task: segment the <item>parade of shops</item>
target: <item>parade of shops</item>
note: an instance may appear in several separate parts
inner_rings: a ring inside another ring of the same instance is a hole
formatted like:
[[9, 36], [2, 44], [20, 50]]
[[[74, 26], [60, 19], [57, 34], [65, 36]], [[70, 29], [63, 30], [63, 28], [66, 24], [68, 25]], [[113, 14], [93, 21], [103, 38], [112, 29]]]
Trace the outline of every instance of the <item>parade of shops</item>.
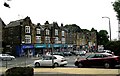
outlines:
[[[26, 17], [26, 18], [14, 21], [12, 21], [7, 25], [4, 24], [4, 26], [2, 30], [2, 41], [3, 48], [2, 52], [4, 53], [8, 52], [15, 56], [21, 56], [25, 55], [29, 56], [30, 55], [34, 56], [39, 53], [40, 54], [45, 54], [47, 52], [51, 52], [54, 48], [54, 51], [71, 51], [83, 49], [88, 49], [92, 47], [94, 47], [94, 50], [97, 45], [97, 39], [96, 32], [90, 32], [74, 33], [68, 32], [68, 30], [63, 27], [63, 24], [60, 25], [60, 26], [56, 23], [58, 22], [54, 22], [50, 24], [49, 23], [47, 20], [44, 25], [39, 24], [41, 23], [35, 24], [33, 24], [30, 18], [31, 17]], [[3, 25], [2, 23], [1, 25]]]

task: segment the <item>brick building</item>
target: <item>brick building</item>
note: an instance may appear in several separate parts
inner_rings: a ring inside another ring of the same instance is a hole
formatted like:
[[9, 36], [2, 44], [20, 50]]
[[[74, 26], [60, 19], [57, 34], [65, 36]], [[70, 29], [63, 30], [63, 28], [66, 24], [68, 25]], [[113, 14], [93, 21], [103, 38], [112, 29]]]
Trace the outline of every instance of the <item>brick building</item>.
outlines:
[[4, 30], [5, 34], [4, 38], [5, 44], [5, 48], [4, 53], [9, 52], [13, 55], [16, 56], [23, 56], [21, 55], [33, 56], [39, 53], [41, 54], [45, 54], [47, 51], [51, 51], [52, 49], [52, 43], [53, 45], [54, 50], [58, 50], [57, 51], [61, 50], [62, 47], [63, 49], [67, 47], [65, 39], [66, 35], [65, 37], [65, 32], [63, 28], [58, 26], [57, 22], [53, 22], [52, 24], [46, 23], [44, 25], [40, 25], [40, 23], [36, 24], [38, 25], [33, 24], [30, 18], [31, 17], [26, 17], [26, 18], [10, 22], [7, 26], [5, 26]]
[[0, 17], [0, 53], [2, 53], [4, 45], [4, 39], [3, 41], [4, 37], [4, 30], [3, 30], [6, 25]]

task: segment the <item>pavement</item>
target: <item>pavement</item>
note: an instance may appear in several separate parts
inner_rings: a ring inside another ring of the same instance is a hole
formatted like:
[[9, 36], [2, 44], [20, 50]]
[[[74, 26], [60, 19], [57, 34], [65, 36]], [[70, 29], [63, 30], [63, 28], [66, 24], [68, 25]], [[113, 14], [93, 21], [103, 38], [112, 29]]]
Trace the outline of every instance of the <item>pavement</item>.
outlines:
[[120, 72], [120, 70], [118, 69], [103, 69], [89, 68], [34, 68], [34, 72], [37, 73], [50, 73], [63, 74], [119, 74]]
[[[95, 68], [34, 68], [34, 74], [76, 74], [89, 75], [99, 75], [97, 74], [104, 75], [109, 75], [107, 74], [112, 75], [116, 75], [120, 74], [120, 69], [103, 69], [99, 68], [101, 69]], [[0, 74], [4, 74], [4, 72], [8, 69], [4, 67], [0, 67]]]

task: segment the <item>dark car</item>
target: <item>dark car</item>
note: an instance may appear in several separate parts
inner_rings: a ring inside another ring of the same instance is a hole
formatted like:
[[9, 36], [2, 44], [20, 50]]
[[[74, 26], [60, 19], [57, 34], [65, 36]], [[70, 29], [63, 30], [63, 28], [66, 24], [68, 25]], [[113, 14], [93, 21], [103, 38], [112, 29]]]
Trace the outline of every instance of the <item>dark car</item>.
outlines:
[[91, 54], [84, 58], [80, 58], [78, 57], [75, 62], [75, 66], [79, 67], [83, 67], [94, 66], [104, 66], [106, 68], [111, 68], [116, 67], [114, 66], [120, 64], [120, 57], [119, 56], [115, 56], [111, 54], [107, 53], [94, 53], [92, 54]]

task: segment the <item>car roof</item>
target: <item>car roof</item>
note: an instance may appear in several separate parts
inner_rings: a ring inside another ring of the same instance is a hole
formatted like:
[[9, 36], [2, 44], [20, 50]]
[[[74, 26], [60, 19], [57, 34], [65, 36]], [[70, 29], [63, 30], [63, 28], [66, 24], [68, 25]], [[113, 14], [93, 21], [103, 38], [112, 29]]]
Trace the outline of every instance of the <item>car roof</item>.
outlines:
[[[63, 56], [59, 55], [52, 55], [55, 57], [60, 58], [65, 58]], [[42, 55], [45, 56], [53, 56], [51, 55]]]
[[109, 53], [104, 52], [106, 53], [94, 53], [92, 54], [97, 54], [108, 55], [113, 55]]

